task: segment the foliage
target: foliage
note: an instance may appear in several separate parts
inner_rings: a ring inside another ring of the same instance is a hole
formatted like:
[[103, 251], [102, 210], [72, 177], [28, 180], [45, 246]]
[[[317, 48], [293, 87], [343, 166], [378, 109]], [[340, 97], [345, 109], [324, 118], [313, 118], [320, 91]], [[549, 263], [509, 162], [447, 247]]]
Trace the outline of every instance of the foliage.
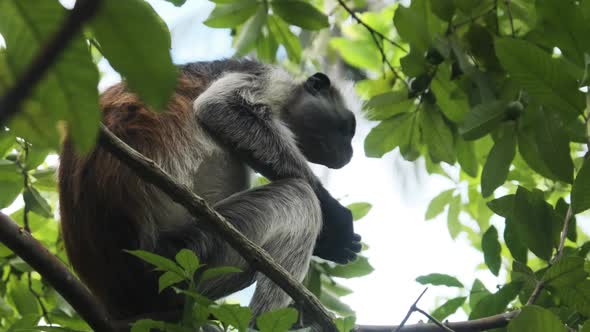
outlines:
[[[204, 23], [212, 28], [231, 28], [236, 55], [252, 55], [264, 62], [277, 62], [296, 74], [318, 69], [324, 64], [344, 60], [346, 73], [357, 80], [356, 91], [365, 100], [364, 115], [376, 124], [365, 139], [365, 155], [378, 158], [396, 149], [406, 161], [425, 160], [427, 172], [448, 178], [449, 188], [432, 199], [425, 216], [432, 220], [446, 211], [449, 236], [466, 238], [482, 255], [482, 261], [501, 285], [491, 292], [478, 279], [468, 288], [456, 277], [434, 272], [417, 278], [418, 283], [455, 287], [461, 294], [446, 301], [431, 314], [440, 321], [459, 309], [475, 319], [522, 306], [522, 313], [507, 326], [508, 331], [559, 331], [569, 329], [589, 330], [590, 284], [587, 255], [590, 249], [587, 235], [577, 225], [590, 205], [590, 167], [585, 157], [589, 138], [587, 92], [590, 58], [590, 0], [413, 0], [409, 7], [391, 5], [372, 11], [365, 1], [293, 0], [214, 0], [215, 8]], [[53, 212], [58, 204], [52, 163], [44, 162], [49, 154], [59, 150], [60, 136], [67, 125], [77, 149], [83, 152], [93, 148], [99, 120], [96, 61], [103, 55], [156, 112], [163, 107], [177, 79], [169, 52], [169, 34], [158, 15], [141, 0], [125, 1], [108, 0], [83, 34], [78, 34], [23, 105], [23, 110], [0, 135], [0, 207], [5, 208], [21, 197], [23, 207], [11, 216], [35, 235], [51, 252], [66, 260]], [[0, 331], [35, 327], [41, 319], [77, 331], [89, 330], [69, 305], [24, 262], [0, 244], [2, 279], [0, 286]], [[0, 50], [0, 93], [17, 80], [68, 13], [57, 1], [0, 0], [0, 30], [7, 47]], [[191, 252], [181, 251], [174, 261], [139, 252], [132, 252], [161, 269], [160, 290], [171, 287], [185, 294], [190, 311], [180, 325], [165, 325], [161, 322], [141, 321], [133, 329], [142, 332], [154, 327], [175, 330], [207, 323], [209, 314], [241, 331], [251, 318], [247, 308], [226, 304], [215, 304], [197, 294], [195, 272], [201, 279], [235, 271], [228, 269], [204, 269]], [[305, 283], [329, 309], [346, 317], [354, 314], [339, 298], [352, 292], [336, 280], [365, 275], [373, 271], [366, 258], [362, 257], [345, 267], [314, 259]], [[260, 329], [285, 330], [297, 313], [288, 309], [257, 318]], [[366, 215], [371, 206], [364, 202], [349, 206], [356, 220]], [[351, 317], [338, 320], [341, 330], [348, 330], [355, 320]], [[180, 7], [185, 1], [167, 0]]]

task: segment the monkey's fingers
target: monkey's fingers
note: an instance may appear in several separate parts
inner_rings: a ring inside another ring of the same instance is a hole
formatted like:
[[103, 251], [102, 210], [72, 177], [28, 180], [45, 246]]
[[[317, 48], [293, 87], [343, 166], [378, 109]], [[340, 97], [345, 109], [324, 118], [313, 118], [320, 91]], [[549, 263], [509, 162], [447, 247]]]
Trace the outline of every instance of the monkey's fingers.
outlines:
[[357, 242], [361, 242], [361, 236], [359, 234], [353, 233], [352, 240], [352, 241]]
[[350, 250], [356, 253], [359, 253], [362, 249], [362, 244], [359, 242], [352, 242], [349, 247]]

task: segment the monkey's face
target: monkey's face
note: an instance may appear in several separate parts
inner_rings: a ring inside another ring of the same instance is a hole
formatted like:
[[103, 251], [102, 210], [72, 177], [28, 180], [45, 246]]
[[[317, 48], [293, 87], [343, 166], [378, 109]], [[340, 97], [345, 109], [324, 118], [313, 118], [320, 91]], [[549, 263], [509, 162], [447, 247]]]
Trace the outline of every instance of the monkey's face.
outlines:
[[330, 168], [341, 168], [349, 162], [352, 156], [352, 148], [351, 141], [355, 133], [356, 121], [353, 113], [347, 109], [340, 94], [330, 83], [329, 78], [320, 72], [307, 79], [297, 97], [288, 107], [287, 117], [286, 121], [295, 134], [301, 150], [309, 162], [325, 165]]

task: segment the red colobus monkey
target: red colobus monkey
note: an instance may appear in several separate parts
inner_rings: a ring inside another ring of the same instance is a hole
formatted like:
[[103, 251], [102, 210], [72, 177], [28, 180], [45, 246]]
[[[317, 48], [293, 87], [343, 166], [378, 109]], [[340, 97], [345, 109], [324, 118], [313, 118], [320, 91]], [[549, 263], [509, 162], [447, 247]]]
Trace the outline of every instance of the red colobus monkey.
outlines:
[[[222, 60], [188, 64], [180, 67], [179, 82], [165, 112], [158, 114], [150, 111], [123, 83], [113, 86], [102, 94], [100, 101], [104, 124], [122, 140], [154, 161], [213, 205], [221, 214], [247, 237], [262, 247], [297, 279], [303, 280], [312, 254], [341, 264], [353, 260], [361, 249], [360, 238], [353, 230], [351, 213], [329, 194], [309, 168], [307, 161], [338, 169], [350, 161], [352, 154], [351, 142], [356, 126], [354, 115], [347, 108], [340, 93], [324, 74], [318, 73], [299, 83], [282, 70], [248, 60]], [[251, 305], [254, 315], [288, 305], [290, 297], [268, 279], [250, 267], [225, 241], [206, 229], [182, 207], [151, 185], [143, 182], [129, 169], [100, 146], [86, 156], [77, 156], [67, 140], [62, 151], [59, 174], [61, 225], [68, 256], [78, 275], [106, 307], [114, 319], [122, 319], [153, 313], [177, 310], [182, 307], [182, 298], [170, 291], [158, 295], [157, 276], [153, 269], [123, 250], [142, 249], [172, 258], [182, 247], [192, 249], [208, 267], [231, 265], [241, 268], [243, 272], [214, 279], [203, 285], [200, 292], [213, 299], [227, 295], [258, 281]], [[273, 181], [268, 185], [249, 189], [250, 168]]]

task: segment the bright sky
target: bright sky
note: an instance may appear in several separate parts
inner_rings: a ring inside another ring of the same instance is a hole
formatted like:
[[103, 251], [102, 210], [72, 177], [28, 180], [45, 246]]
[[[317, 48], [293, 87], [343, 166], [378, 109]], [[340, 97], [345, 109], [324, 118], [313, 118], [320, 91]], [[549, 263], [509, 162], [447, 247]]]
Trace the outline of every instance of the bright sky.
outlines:
[[[492, 290], [504, 277], [496, 278], [487, 270], [474, 271], [474, 267], [483, 261], [481, 254], [467, 245], [467, 241], [460, 236], [457, 242], [451, 240], [446, 227], [446, 213], [437, 219], [426, 222], [423, 217], [429, 201], [442, 190], [450, 188], [453, 184], [439, 176], [429, 176], [419, 167], [402, 159], [397, 152], [390, 153], [381, 159], [365, 158], [363, 150], [363, 141], [371, 127], [375, 125], [357, 115], [358, 127], [354, 143], [355, 154], [350, 164], [338, 171], [329, 171], [322, 167], [313, 167], [325, 176], [327, 188], [345, 203], [365, 201], [374, 205], [368, 216], [355, 224], [356, 230], [370, 247], [365, 253], [376, 270], [367, 277], [341, 281], [355, 292], [343, 299], [357, 312], [357, 324], [399, 324], [407, 310], [424, 288], [413, 280], [418, 276], [434, 272], [455, 275], [468, 287], [477, 276]], [[167, 23], [172, 35], [172, 56], [177, 63], [228, 57], [233, 54], [229, 30], [211, 29], [200, 23], [206, 18], [213, 7], [212, 3], [205, 0], [189, 0], [181, 9], [161, 0], [147, 0]], [[456, 295], [456, 290], [443, 287], [432, 287], [420, 302], [422, 308], [428, 310], [434, 309], [442, 297]], [[105, 74], [100, 85], [101, 90], [117, 81], [119, 76], [103, 61], [98, 65]], [[65, 6], [71, 6], [75, 0], [60, 0]], [[465, 314], [456, 314], [451, 319], [465, 319]], [[416, 316], [409, 322], [415, 322], [423, 317]], [[252, 289], [241, 294], [244, 298]]]

